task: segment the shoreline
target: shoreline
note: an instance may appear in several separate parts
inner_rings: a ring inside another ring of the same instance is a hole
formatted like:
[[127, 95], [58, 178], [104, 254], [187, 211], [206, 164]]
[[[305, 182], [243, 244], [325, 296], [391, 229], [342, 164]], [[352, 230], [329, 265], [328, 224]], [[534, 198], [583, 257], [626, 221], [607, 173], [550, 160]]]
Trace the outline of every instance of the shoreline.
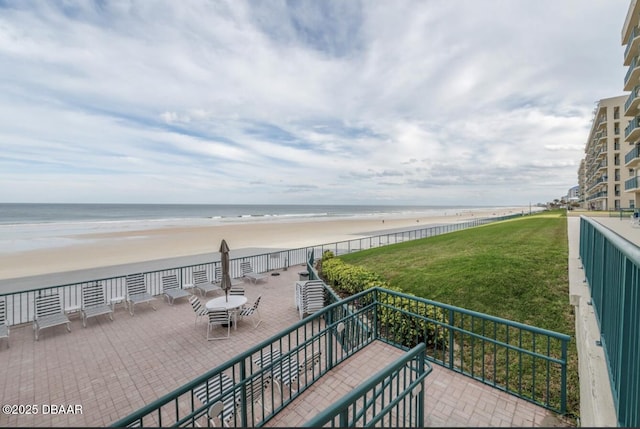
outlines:
[[375, 215], [363, 216], [351, 219], [310, 219], [290, 221], [260, 222], [243, 222], [204, 226], [168, 226], [115, 231], [85, 233], [55, 237], [64, 240], [70, 240], [65, 245], [0, 254], [0, 279], [4, 280], [32, 276], [42, 275], [177, 257], [185, 257], [217, 252], [220, 241], [224, 238], [233, 251], [248, 248], [275, 249], [292, 249], [370, 236], [402, 229], [415, 229], [441, 224], [457, 223], [479, 218], [502, 216], [529, 211], [523, 207], [513, 207], [500, 210], [496, 208], [478, 209], [438, 216], [397, 215], [380, 217]]

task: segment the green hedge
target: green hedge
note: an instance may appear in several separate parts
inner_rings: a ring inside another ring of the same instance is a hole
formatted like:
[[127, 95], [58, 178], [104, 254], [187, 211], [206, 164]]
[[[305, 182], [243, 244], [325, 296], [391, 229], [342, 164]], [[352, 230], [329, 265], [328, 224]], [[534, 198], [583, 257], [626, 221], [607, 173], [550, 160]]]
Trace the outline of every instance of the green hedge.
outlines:
[[[414, 315], [423, 316], [432, 320], [444, 321], [444, 314], [441, 308], [410, 299], [384, 294], [380, 299], [380, 304], [387, 304], [392, 307], [383, 306], [379, 307], [378, 318], [382, 334], [387, 338], [408, 347], [412, 347], [423, 342], [428, 346], [446, 349], [447, 337], [445, 329], [437, 327], [435, 323], [430, 322]], [[379, 275], [361, 267], [347, 264], [340, 259], [334, 257], [331, 252], [325, 252], [321, 265], [321, 276], [325, 282], [341, 293], [351, 295], [376, 286], [393, 291], [402, 292], [400, 288], [391, 285]], [[399, 310], [404, 310], [413, 314], [406, 314]]]

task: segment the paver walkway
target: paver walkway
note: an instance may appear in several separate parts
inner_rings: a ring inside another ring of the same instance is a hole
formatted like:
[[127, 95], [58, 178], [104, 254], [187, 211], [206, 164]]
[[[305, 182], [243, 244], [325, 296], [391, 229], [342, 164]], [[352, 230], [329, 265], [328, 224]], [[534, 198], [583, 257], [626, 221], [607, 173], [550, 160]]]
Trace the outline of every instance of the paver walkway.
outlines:
[[[255, 331], [250, 322], [240, 324], [229, 340], [206, 341], [206, 323], [201, 322], [194, 327], [195, 315], [186, 299], [171, 306], [158, 299], [156, 312], [144, 305], [137, 306], [133, 318], [120, 305], [111, 322], [106, 316], [89, 319], [86, 330], [78, 318], [73, 318], [71, 334], [63, 326], [44, 330], [36, 343], [31, 324], [11, 327], [10, 349], [0, 343], [0, 404], [17, 405], [38, 405], [38, 415], [0, 414], [0, 427], [67, 426], [106, 426], [181, 386], [298, 321], [298, 313], [293, 303], [294, 283], [302, 267], [291, 267], [264, 283], [246, 286], [249, 303], [262, 294], [261, 311], [263, 321]], [[553, 413], [455, 373], [434, 365], [434, 371], [427, 379], [426, 422], [427, 426], [549, 426], [556, 423]], [[337, 401], [347, 389], [356, 385], [395, 358], [400, 351], [387, 345], [374, 344], [362, 351], [363, 355], [346, 361], [341, 370], [324, 377], [304, 394], [311, 395], [316, 388], [326, 402], [316, 404], [294, 422], [301, 422], [327, 403]], [[45, 405], [71, 406], [75, 413], [61, 414], [43, 413]], [[285, 419], [289, 411], [296, 412], [300, 407], [294, 405], [277, 417]], [[284, 420], [273, 420], [273, 424], [285, 424]]]

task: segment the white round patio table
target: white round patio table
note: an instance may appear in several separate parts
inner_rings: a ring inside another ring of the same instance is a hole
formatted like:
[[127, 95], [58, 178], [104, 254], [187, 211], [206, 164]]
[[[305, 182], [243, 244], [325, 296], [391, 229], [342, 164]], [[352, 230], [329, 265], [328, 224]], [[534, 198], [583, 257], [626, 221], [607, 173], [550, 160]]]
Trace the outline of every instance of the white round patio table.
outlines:
[[[211, 310], [215, 308], [223, 308], [229, 311], [242, 306], [247, 303], [247, 297], [242, 295], [231, 295], [227, 296], [223, 296], [212, 299], [208, 301], [205, 306], [207, 310]], [[235, 320], [237, 315], [234, 312], [234, 330], [238, 329], [237, 328], [237, 320]]]

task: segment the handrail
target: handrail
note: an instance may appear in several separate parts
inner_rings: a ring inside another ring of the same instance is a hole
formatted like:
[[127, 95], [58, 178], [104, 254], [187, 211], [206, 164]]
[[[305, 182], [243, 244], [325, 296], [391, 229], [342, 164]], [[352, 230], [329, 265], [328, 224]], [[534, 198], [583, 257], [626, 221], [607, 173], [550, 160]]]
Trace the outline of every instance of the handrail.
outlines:
[[[410, 364], [415, 361], [416, 367], [409, 370], [418, 373], [414, 380], [404, 387], [406, 380], [402, 379], [398, 382], [403, 386], [394, 386], [404, 390], [395, 392], [395, 396], [390, 396], [391, 401], [368, 422], [359, 423], [358, 426], [374, 426], [400, 402], [405, 396], [410, 395], [417, 391], [416, 398], [417, 405], [414, 416], [408, 416], [416, 418], [414, 424], [401, 426], [424, 427], [424, 380], [433, 368], [424, 360], [426, 347], [422, 342], [374, 375], [303, 425], [303, 427], [321, 427], [328, 423], [333, 422], [336, 417], [340, 418], [338, 426], [343, 427], [353, 427], [366, 413], [368, 407], [385, 388], [389, 385], [391, 380]], [[348, 416], [354, 413], [348, 413], [349, 408], [356, 406], [361, 399], [365, 399], [365, 406], [355, 415], [353, 420], [349, 421]], [[368, 394], [373, 391], [373, 397]]]
[[640, 312], [640, 248], [597, 222], [585, 216], [580, 217], [580, 258], [583, 266], [585, 278], [590, 291], [591, 301], [600, 333], [600, 340], [604, 351], [619, 427], [640, 427], [640, 414], [637, 407], [640, 399]]

